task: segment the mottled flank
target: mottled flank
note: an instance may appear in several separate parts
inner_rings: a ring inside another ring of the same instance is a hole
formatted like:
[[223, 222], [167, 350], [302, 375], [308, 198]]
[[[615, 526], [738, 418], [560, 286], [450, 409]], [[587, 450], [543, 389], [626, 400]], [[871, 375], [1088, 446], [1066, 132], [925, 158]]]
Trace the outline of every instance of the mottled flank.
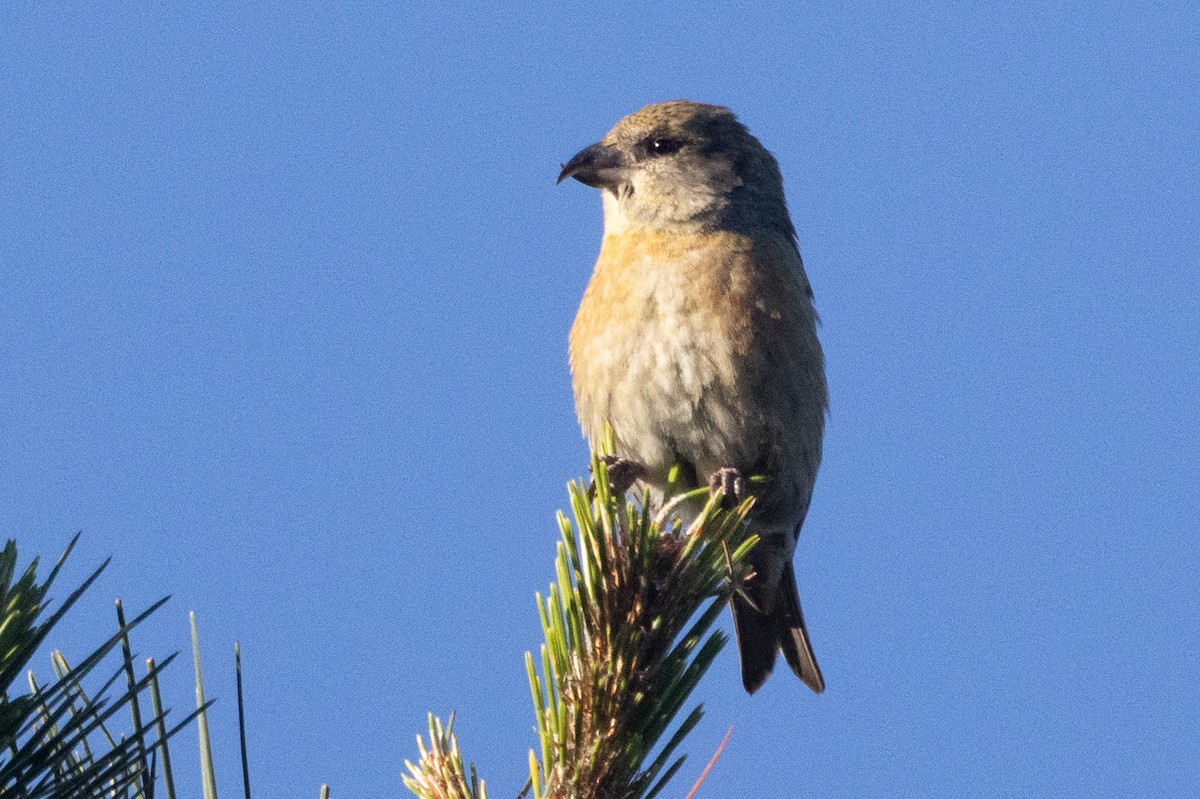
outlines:
[[745, 688], [753, 692], [768, 678], [781, 647], [790, 666], [816, 692], [825, 687], [803, 624], [791, 561], [799, 529], [807, 511], [819, 463], [827, 399], [821, 349], [816, 336], [816, 317], [774, 158], [726, 108], [681, 100], [651, 105], [621, 120], [602, 140], [569, 161], [562, 173], [603, 190], [606, 236], [571, 333], [570, 354], [577, 410], [585, 434], [595, 444], [606, 421], [614, 426], [619, 454], [645, 466], [644, 481], [661, 492], [669, 469], [678, 460], [690, 465], [701, 482], [722, 467], [771, 478], [757, 491], [752, 527], [762, 540], [750, 557], [757, 574], [733, 604]]

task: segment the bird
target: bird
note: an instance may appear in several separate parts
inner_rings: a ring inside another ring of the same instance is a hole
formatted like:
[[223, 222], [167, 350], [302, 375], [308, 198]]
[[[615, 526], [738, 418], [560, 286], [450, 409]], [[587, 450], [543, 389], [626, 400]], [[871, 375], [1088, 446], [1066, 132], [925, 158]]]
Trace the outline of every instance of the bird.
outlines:
[[[817, 694], [825, 688], [801, 611], [793, 563], [798, 534], [807, 514], [821, 458], [828, 394], [812, 289], [803, 266], [776, 159], [726, 107], [679, 99], [649, 105], [619, 120], [604, 137], [563, 163], [557, 182], [572, 178], [602, 192], [604, 228], [600, 251], [568, 338], [575, 407], [584, 435], [596, 450], [606, 423], [612, 427], [617, 457], [662, 500], [673, 466], [697, 488], [707, 475], [711, 490], [734, 495], [746, 490], [755, 498], [748, 529], [760, 539], [747, 557], [754, 574], [730, 598], [744, 689], [753, 695], [771, 675], [780, 650], [793, 672]], [[750, 475], [764, 476], [765, 482], [747, 482]]]

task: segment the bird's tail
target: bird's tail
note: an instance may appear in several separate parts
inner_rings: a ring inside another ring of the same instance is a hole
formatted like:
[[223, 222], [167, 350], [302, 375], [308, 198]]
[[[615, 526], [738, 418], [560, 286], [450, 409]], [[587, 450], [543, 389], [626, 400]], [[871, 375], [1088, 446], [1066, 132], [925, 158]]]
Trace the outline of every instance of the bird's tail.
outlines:
[[736, 638], [738, 643], [744, 688], [750, 693], [754, 693], [772, 672], [778, 651], [782, 649], [786, 661], [799, 678], [816, 693], [821, 693], [826, 686], [815, 658], [803, 619], [793, 568], [790, 563], [783, 568], [774, 601], [764, 606], [773, 606], [768, 613], [763, 613], [745, 596], [734, 594], [731, 603]]
[[820, 693], [824, 691], [825, 685], [822, 674], [815, 658], [804, 621], [793, 569], [790, 564], [784, 569], [777, 599], [778, 603], [774, 613], [780, 638], [780, 646], [789, 665], [799, 678], [815, 692]]

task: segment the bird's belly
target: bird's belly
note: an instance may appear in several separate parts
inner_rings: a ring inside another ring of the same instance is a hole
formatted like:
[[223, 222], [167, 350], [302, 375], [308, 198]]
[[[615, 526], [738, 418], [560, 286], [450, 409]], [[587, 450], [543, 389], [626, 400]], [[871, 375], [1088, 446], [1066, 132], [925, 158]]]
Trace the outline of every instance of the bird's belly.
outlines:
[[754, 449], [764, 438], [762, 415], [746, 412], [754, 406], [743, 393], [752, 382], [719, 332], [722, 326], [685, 302], [672, 302], [669, 296], [653, 298], [653, 306], [603, 337], [586, 342], [591, 374], [577, 384], [577, 399], [593, 443], [606, 420], [613, 426], [620, 454], [645, 465], [653, 477], [664, 473], [681, 458], [695, 466], [699, 474], [707, 474], [723, 466], [751, 467], [756, 459]]

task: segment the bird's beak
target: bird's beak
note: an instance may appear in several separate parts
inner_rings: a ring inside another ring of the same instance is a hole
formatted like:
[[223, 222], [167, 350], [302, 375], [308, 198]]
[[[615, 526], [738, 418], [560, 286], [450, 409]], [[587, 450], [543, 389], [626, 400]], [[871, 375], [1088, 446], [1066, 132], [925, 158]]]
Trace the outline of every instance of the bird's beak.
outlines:
[[627, 164], [622, 152], [616, 148], [599, 143], [586, 148], [575, 155], [563, 166], [556, 182], [560, 183], [570, 176], [591, 187], [613, 189], [625, 179]]

